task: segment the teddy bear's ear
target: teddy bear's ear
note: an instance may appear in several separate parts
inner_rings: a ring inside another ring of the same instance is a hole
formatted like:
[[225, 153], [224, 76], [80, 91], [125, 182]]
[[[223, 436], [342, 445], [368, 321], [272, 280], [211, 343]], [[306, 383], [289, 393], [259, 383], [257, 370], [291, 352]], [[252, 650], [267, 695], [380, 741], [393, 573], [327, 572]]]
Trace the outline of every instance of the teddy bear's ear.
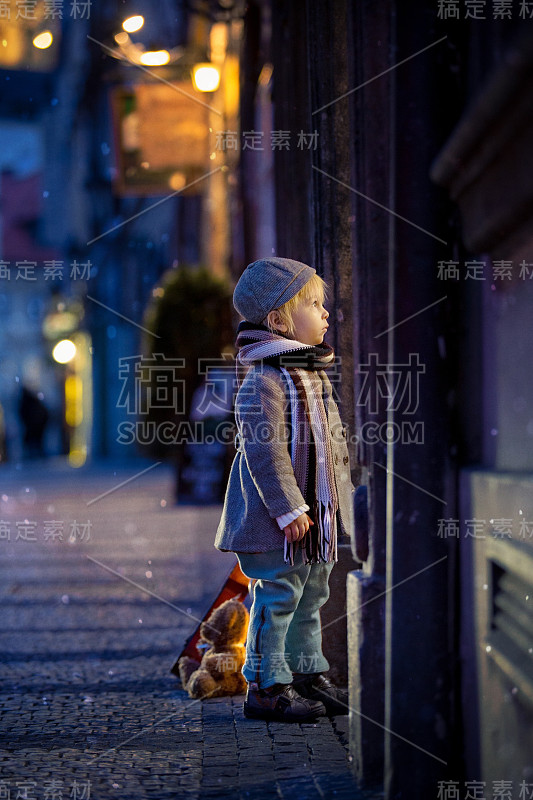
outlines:
[[210, 624], [214, 617], [210, 616], [209, 621], [202, 622], [200, 629], [200, 636], [204, 639], [209, 642], [217, 635], [218, 629], [216, 625]]

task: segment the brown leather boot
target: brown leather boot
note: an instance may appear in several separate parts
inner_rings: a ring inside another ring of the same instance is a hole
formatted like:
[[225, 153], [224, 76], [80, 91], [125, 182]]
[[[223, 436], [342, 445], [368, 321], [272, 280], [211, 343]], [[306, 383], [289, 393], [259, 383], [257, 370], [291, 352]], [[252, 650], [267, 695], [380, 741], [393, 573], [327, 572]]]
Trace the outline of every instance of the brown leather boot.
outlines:
[[319, 701], [302, 697], [294, 689], [292, 684], [276, 684], [265, 689], [260, 689], [256, 683], [249, 683], [247, 693], [243, 708], [245, 718], [262, 719], [269, 721], [296, 722], [313, 722], [317, 717], [325, 715], [326, 711], [324, 704]]

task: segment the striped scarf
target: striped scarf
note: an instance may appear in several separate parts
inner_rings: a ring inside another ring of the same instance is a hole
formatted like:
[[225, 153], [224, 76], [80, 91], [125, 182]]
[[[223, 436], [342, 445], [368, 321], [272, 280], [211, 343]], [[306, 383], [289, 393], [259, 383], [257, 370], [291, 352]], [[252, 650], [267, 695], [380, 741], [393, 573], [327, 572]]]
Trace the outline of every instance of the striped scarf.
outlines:
[[[313, 495], [307, 498], [314, 524], [300, 541], [290, 543], [285, 538], [284, 561], [293, 565], [297, 548], [301, 550], [304, 564], [337, 561], [337, 517], [338, 501], [328, 420], [323, 399], [323, 382], [326, 378], [323, 370], [334, 362], [334, 350], [325, 343], [315, 346], [307, 345], [272, 332], [264, 326], [243, 322], [239, 326], [236, 344], [238, 349], [237, 364], [247, 369], [252, 365], [262, 362], [279, 368], [286, 379], [289, 393], [292, 435], [291, 440], [291, 460], [297, 483], [305, 499], [312, 478], [313, 482]], [[310, 475], [311, 461], [314, 461], [314, 474]], [[314, 443], [314, 459], [309, 458]]]

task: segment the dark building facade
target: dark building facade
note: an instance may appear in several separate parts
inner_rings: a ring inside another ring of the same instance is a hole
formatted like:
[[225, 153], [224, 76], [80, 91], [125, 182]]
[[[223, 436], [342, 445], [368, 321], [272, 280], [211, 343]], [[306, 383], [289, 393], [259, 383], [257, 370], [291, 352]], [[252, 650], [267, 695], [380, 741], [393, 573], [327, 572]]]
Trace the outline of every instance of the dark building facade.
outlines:
[[[520, 262], [527, 264], [531, 235], [530, 137], [532, 23], [524, 4], [409, 2], [273, 2], [249, 2], [245, 19], [241, 77], [242, 131], [268, 120], [272, 146], [261, 153], [241, 153], [244, 264], [268, 250], [312, 263], [330, 284], [332, 342], [342, 362], [341, 411], [350, 431], [355, 483], [368, 487], [369, 525], [358, 527], [350, 553], [341, 556], [348, 580], [335, 585], [332, 605], [347, 619], [353, 765], [363, 785], [383, 784], [387, 798], [462, 797], [475, 790], [491, 795], [501, 785], [518, 798], [521, 782], [533, 781], [531, 747], [532, 628], [529, 601], [531, 545], [527, 523], [531, 518], [531, 380], [522, 372], [531, 351], [529, 282], [519, 278]], [[275, 220], [275, 235], [263, 233], [256, 199], [260, 190]], [[298, 146], [299, 133], [316, 135], [310, 146]], [[284, 130], [292, 137], [291, 147], [275, 146]]]

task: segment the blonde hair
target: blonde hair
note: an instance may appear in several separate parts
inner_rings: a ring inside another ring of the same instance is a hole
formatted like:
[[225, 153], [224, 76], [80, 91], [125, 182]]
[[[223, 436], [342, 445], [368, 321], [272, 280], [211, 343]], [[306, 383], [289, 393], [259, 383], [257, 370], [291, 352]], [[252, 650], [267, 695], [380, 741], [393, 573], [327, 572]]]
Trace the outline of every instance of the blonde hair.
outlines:
[[302, 302], [310, 300], [317, 296], [323, 302], [327, 295], [327, 285], [323, 279], [315, 273], [311, 278], [294, 297], [278, 308], [272, 310], [263, 322], [274, 334], [280, 332], [276, 327], [272, 325], [269, 319], [270, 314], [274, 311], [278, 313], [281, 324], [284, 324], [287, 328], [286, 335], [292, 338], [294, 335], [294, 329], [293, 314]]

